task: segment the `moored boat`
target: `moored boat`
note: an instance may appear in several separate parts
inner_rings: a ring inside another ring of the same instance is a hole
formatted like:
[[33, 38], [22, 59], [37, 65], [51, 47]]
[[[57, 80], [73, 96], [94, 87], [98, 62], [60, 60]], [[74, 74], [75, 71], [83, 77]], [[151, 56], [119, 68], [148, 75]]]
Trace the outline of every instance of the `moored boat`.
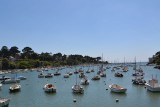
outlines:
[[44, 78], [46, 76], [41, 72], [42, 73], [38, 74], [38, 78]]
[[145, 85], [146, 81], [141, 78], [136, 78], [132, 80], [133, 84], [138, 85]]
[[69, 74], [67, 72], [65, 75], [64, 73], [64, 78], [69, 78]]
[[72, 86], [72, 89], [73, 93], [78, 94], [83, 94], [84, 92], [84, 90], [82, 86], [80, 86], [77, 82], [77, 74], [76, 77], [76, 84]]
[[111, 84], [110, 86], [109, 84], [109, 87], [112, 92], [120, 93], [124, 93], [128, 90], [127, 89], [119, 85], [115, 84]]
[[15, 84], [11, 85], [9, 89], [11, 93], [12, 92], [15, 92], [20, 91], [21, 87], [21, 85], [19, 84]]
[[100, 80], [100, 76], [98, 75], [97, 75], [93, 77], [92, 80]]
[[62, 74], [58, 71], [57, 70], [54, 74], [54, 76], [58, 76]]
[[160, 86], [158, 82], [158, 79], [156, 78], [151, 77], [153, 78], [150, 80], [145, 84], [147, 89], [148, 90], [152, 92], [160, 92]]
[[56, 87], [52, 84], [45, 84], [43, 88], [45, 92], [52, 93], [52, 92], [56, 92]]
[[18, 83], [20, 82], [20, 79], [10, 78], [12, 79], [7, 79], [2, 81], [1, 83], [5, 84]]
[[115, 72], [115, 77], [123, 77], [123, 74], [119, 72], [117, 72], [116, 74]]
[[85, 75], [85, 77], [81, 79], [81, 85], [89, 85], [89, 81], [87, 77]]
[[52, 78], [53, 76], [53, 74], [51, 73], [47, 73], [45, 76], [45, 78]]
[[0, 96], [0, 107], [8, 107], [9, 105], [10, 99], [2, 98]]
[[23, 76], [18, 76], [15, 78], [22, 80], [26, 80], [27, 78]]
[[79, 94], [77, 93], [83, 94], [84, 92], [83, 86], [82, 88], [80, 85], [76, 84], [77, 85], [73, 85], [72, 88], [73, 93]]

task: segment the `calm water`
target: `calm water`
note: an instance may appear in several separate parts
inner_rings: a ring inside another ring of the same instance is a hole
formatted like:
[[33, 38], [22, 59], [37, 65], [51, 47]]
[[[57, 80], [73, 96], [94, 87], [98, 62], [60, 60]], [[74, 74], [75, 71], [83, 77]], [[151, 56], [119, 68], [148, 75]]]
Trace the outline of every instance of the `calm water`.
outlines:
[[[29, 72], [21, 72], [17, 74], [27, 77], [27, 80], [24, 80], [20, 82], [20, 83], [22, 87], [20, 92], [14, 93], [9, 93], [9, 85], [8, 84], [4, 85], [0, 91], [0, 96], [5, 97], [10, 97], [11, 101], [9, 107], [87, 107], [136, 107], [159, 107], [160, 103], [160, 93], [153, 93], [148, 91], [142, 86], [133, 85], [131, 81], [133, 77], [131, 76], [134, 71], [133, 72], [133, 67], [129, 67], [129, 71], [125, 73], [123, 78], [114, 77], [114, 72], [111, 71], [111, 69], [106, 70], [107, 76], [106, 78], [102, 78], [98, 81], [94, 81], [90, 80], [89, 86], [83, 86], [84, 88], [84, 94], [82, 95], [76, 95], [72, 93], [71, 87], [75, 84], [76, 78], [75, 74], [74, 74], [68, 78], [67, 79], [63, 78], [63, 74], [67, 71], [72, 71], [72, 73], [75, 69], [71, 69], [69, 68], [61, 70], [62, 74], [59, 76], [53, 76], [55, 77], [49, 79], [45, 78], [38, 78], [38, 76], [39, 72], [33, 71], [34, 72], [27, 71]], [[127, 88], [128, 89], [126, 94], [118, 94], [110, 92], [110, 89], [106, 90], [111, 83], [115, 83], [123, 86]], [[153, 73], [153, 75], [157, 74], [157, 76], [160, 82], [160, 70], [154, 69], [150, 66], [142, 66], [142, 67], [145, 72], [145, 77], [144, 79], [148, 81], [151, 77]], [[52, 94], [48, 94], [43, 91], [43, 86], [49, 82], [55, 84], [57, 88], [57, 93]], [[97, 68], [96, 65], [94, 68], [95, 72], [92, 72], [88, 74], [85, 74], [89, 77], [87, 78], [91, 79], [95, 74], [96, 76]], [[73, 102], [73, 99], [77, 99], [76, 103]], [[51, 70], [47, 72], [56, 72], [53, 70]], [[114, 100], [119, 99], [118, 103]], [[13, 76], [16, 74], [7, 74]], [[89, 69], [86, 66], [85, 70]], [[80, 81], [79, 77], [78, 79], [77, 77], [78, 81]]]

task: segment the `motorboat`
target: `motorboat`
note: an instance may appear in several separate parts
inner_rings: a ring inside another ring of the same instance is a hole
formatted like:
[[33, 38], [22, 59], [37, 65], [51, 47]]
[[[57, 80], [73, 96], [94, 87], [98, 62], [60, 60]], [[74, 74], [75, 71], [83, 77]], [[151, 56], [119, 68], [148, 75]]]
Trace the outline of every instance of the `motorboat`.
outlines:
[[53, 74], [51, 73], [47, 73], [45, 76], [45, 78], [52, 78], [53, 76]]
[[54, 76], [58, 76], [62, 74], [58, 71], [57, 70], [54, 74]]
[[19, 84], [15, 84], [11, 85], [9, 89], [11, 93], [12, 92], [15, 92], [20, 91], [21, 87], [21, 85]]
[[115, 72], [115, 77], [123, 77], [123, 74], [119, 72], [117, 72], [116, 74]]
[[120, 93], [124, 93], [128, 90], [127, 89], [119, 85], [115, 84], [111, 84], [110, 86], [109, 84], [109, 87], [112, 92]]
[[74, 73], [70, 72], [67, 74], [71, 75]]
[[20, 79], [12, 78], [4, 80], [0, 83], [6, 84], [17, 83], [21, 82], [20, 81]]
[[23, 76], [18, 76], [15, 78], [22, 80], [26, 80], [27, 78]]
[[42, 73], [38, 74], [38, 78], [44, 78], [46, 76], [41, 72]]
[[74, 74], [78, 74], [79, 73], [76, 69], [76, 71], [74, 71]]
[[106, 73], [102, 72], [99, 74], [101, 77], [106, 77]]
[[10, 99], [2, 98], [0, 96], [0, 107], [8, 107], [9, 105]]
[[64, 78], [69, 78], [69, 74], [67, 72], [65, 75], [64, 73]]
[[148, 90], [152, 92], [160, 92], [160, 84], [158, 83], [158, 79], [157, 78], [153, 78], [152, 76], [152, 79], [148, 81], [145, 85], [147, 89]]
[[51, 84], [47, 83], [49, 84], [45, 84], [43, 88], [45, 92], [52, 93], [52, 92], [56, 92], [56, 87], [52, 84]]
[[93, 77], [92, 80], [100, 80], [100, 76], [98, 75], [97, 75]]
[[88, 70], [87, 69], [86, 73], [90, 73], [92, 71]]
[[91, 72], [95, 72], [93, 68], [91, 71]]
[[0, 81], [1, 79], [2, 81], [7, 79], [11, 79], [12, 78], [8, 76], [4, 76], [4, 75], [0, 77]]
[[126, 66], [124, 66], [122, 70], [124, 71], [122, 72], [127, 72], [128, 71], [128, 67]]

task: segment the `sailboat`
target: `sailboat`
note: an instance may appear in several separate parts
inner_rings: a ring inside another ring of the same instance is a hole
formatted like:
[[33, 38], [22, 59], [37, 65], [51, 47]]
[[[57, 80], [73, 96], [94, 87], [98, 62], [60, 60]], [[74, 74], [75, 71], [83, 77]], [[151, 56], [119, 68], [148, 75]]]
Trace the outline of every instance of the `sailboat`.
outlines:
[[[10, 89], [9, 87], [10, 92], [15, 92], [20, 91], [21, 87], [20, 83], [19, 85], [18, 82], [16, 82], [16, 83], [10, 86]], [[17, 78], [17, 74], [16, 72], [16, 76]], [[16, 78], [15, 77], [15, 79], [16, 79]]]
[[128, 68], [125, 64], [125, 56], [124, 58], [124, 64], [123, 69], [122, 67], [123, 72], [127, 72], [128, 70]]
[[89, 85], [89, 81], [87, 77], [88, 76], [86, 76], [82, 78], [81, 81], [81, 85]]
[[145, 84], [147, 89], [148, 90], [152, 92], [160, 92], [160, 84], [158, 82], [157, 75], [156, 78], [153, 78], [153, 75], [151, 80], [150, 80]]
[[[145, 85], [146, 81], [142, 79], [144, 78], [142, 76], [144, 75], [140, 76], [142, 75], [135, 75], [135, 76], [135, 79], [132, 79], [133, 84], [138, 85]], [[135, 69], [135, 74], [136, 74], [137, 73], [136, 64], [136, 57], [135, 60], [135, 66], [134, 71]]]
[[84, 91], [83, 87], [78, 84], [77, 83], [77, 74], [76, 76], [76, 84], [72, 86], [72, 89], [73, 93], [80, 94], [78, 93], [83, 94], [84, 92]]
[[102, 77], [106, 77], [106, 73], [104, 72], [103, 61], [103, 53], [102, 55], [102, 64], [100, 68], [99, 75]]
[[67, 67], [66, 69], [66, 73], [64, 74], [64, 78], [69, 78], [70, 76], [68, 72], [67, 71]]
[[[97, 72], [97, 76], [96, 74], [92, 79], [93, 80], [100, 80], [100, 77]], [[97, 67], [97, 69], [98, 69], [98, 68]]]
[[10, 99], [5, 98], [1, 98], [0, 96], [0, 107], [8, 107], [9, 105]]

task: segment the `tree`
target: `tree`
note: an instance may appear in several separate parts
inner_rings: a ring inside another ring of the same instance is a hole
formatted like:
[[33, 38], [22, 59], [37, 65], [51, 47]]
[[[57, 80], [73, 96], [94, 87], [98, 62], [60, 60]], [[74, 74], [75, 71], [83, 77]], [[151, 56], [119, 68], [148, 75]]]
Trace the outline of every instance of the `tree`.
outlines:
[[67, 55], [64, 54], [62, 57], [62, 61], [68, 60], [67, 59]]
[[26, 48], [22, 49], [23, 54], [24, 53], [28, 53], [29, 54], [35, 52], [31, 49], [33, 48], [28, 47], [24, 47]]
[[3, 46], [1, 49], [1, 57], [6, 58], [10, 57], [9, 56], [9, 51], [7, 46]]
[[2, 59], [2, 68], [3, 70], [7, 70], [9, 67], [9, 60], [7, 58], [3, 58], [5, 59]]
[[61, 61], [62, 59], [62, 54], [61, 53], [57, 53], [53, 55], [53, 60], [57, 61]]
[[43, 51], [40, 55], [40, 60], [45, 61], [52, 61], [52, 57], [51, 53], [45, 52], [47, 53], [43, 53]]
[[9, 52], [11, 56], [15, 57], [16, 55], [17, 54], [21, 52], [18, 50], [18, 47], [14, 46], [10, 48]]
[[101, 60], [101, 57], [98, 57], [96, 58], [98, 62]]
[[38, 59], [39, 58], [39, 54], [38, 54], [34, 52], [31, 54], [31, 58], [34, 59]]
[[29, 47], [24, 47], [26, 48], [22, 49], [23, 55], [21, 55], [25, 58], [29, 58], [27, 59], [31, 58], [31, 54], [35, 51], [31, 50], [33, 49]]

